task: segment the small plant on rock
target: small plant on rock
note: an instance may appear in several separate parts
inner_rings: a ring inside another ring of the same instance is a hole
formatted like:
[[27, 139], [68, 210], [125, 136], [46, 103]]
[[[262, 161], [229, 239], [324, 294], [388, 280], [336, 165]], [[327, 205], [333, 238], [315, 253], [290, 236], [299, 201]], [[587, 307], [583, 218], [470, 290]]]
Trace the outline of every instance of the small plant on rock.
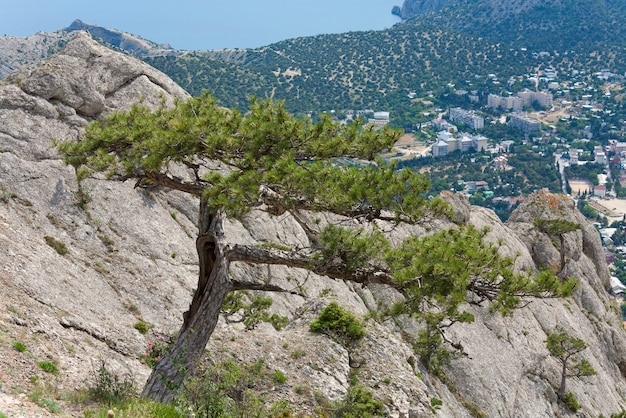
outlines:
[[364, 325], [354, 315], [343, 308], [336, 302], [333, 301], [322, 310], [315, 321], [310, 324], [310, 330], [313, 332], [326, 334], [343, 345], [348, 346], [356, 342], [365, 336], [365, 332]]
[[25, 352], [27, 349], [26, 345], [24, 343], [18, 342], [14, 342], [12, 345], [12, 346], [16, 351], [21, 352]]
[[45, 236], [44, 239], [47, 244], [51, 247], [60, 255], [65, 255], [69, 253], [69, 251], [67, 247], [63, 242], [58, 240], [53, 237], [49, 236]]
[[102, 361], [96, 373], [94, 386], [90, 388], [90, 393], [96, 400], [111, 404], [114, 403], [121, 403], [136, 396], [137, 390], [134, 380], [130, 374], [120, 376], [111, 372], [107, 369], [104, 361]]
[[274, 382], [279, 384], [283, 384], [286, 383], [287, 379], [283, 372], [279, 370], [276, 370], [274, 373], [273, 378]]
[[133, 326], [137, 331], [143, 335], [145, 335], [149, 330], [152, 326], [149, 324], [143, 321], [137, 321]]
[[56, 364], [53, 363], [48, 361], [41, 361], [37, 363], [37, 366], [44, 371], [56, 375], [59, 373]]

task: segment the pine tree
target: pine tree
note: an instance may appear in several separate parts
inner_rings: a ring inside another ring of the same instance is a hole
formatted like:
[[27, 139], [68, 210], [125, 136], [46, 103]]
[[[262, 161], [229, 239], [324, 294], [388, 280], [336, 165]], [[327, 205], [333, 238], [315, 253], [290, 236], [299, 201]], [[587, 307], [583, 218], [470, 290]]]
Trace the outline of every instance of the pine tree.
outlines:
[[[469, 291], [473, 303], [493, 302], [492, 306], [506, 312], [516, 307], [523, 296], [559, 296], [571, 290], [573, 281], [562, 282], [546, 273], [538, 276], [512, 273], [513, 261], [499, 257], [496, 245], [483, 242], [485, 232], [463, 227], [424, 239], [412, 238], [395, 248], [377, 227], [377, 222], [412, 223], [450, 214], [449, 207], [439, 198], [429, 199], [426, 194], [428, 183], [424, 176], [383, 163], [377, 156], [394, 145], [400, 133], [387, 129], [379, 131], [359, 123], [340, 126], [324, 115], [318, 123], [290, 116], [283, 103], [266, 100], [252, 100], [247, 115], [220, 107], [208, 94], [151, 110], [140, 104], [88, 125], [81, 141], [56, 142], [66, 163], [75, 167], [79, 182], [94, 173], [104, 173], [109, 179], [123, 181], [135, 178], [137, 187], [159, 187], [178, 190], [197, 197], [199, 209], [197, 247], [200, 268], [197, 288], [171, 351], [157, 363], [143, 391], [143, 396], [164, 402], [172, 402], [187, 376], [195, 368], [217, 323], [222, 306], [228, 294], [237, 290], [285, 291], [269, 280], [258, 283], [242, 282], [229, 274], [230, 263], [237, 261], [252, 264], [282, 265], [306, 269], [328, 277], [362, 283], [380, 283], [396, 289], [406, 301], [395, 309], [425, 319], [436, 328], [446, 317], [456, 321], [471, 321], [471, 316], [460, 309]], [[279, 245], [262, 247], [231, 243], [225, 236], [224, 223], [227, 218], [243, 219], [253, 208], [276, 215], [289, 214], [298, 222], [309, 238], [306, 248], [285, 248]], [[336, 225], [320, 226], [303, 213], [329, 212], [357, 222], [361, 227], [346, 229]], [[182, 167], [188, 171], [188, 177], [177, 175]]]
[[566, 400], [566, 381], [567, 377], [582, 377], [591, 376], [597, 374], [588, 361], [584, 359], [577, 360], [576, 356], [588, 347], [582, 339], [574, 338], [566, 332], [563, 328], [557, 327], [557, 329], [549, 334], [546, 341], [546, 345], [551, 355], [557, 359], [561, 364], [561, 379], [558, 392], [559, 399]]

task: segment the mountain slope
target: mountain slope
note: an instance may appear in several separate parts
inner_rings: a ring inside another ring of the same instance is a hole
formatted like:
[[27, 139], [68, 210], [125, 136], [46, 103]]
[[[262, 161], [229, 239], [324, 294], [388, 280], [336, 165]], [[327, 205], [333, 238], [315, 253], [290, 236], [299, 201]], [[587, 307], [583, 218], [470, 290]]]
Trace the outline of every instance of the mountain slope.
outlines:
[[[69, 416], [83, 416], [83, 406], [67, 403], [62, 393], [94, 384], [94, 371], [103, 360], [115, 373], [131, 372], [139, 385], [145, 379], [149, 367], [139, 361], [153, 340], [164, 341], [179, 327], [197, 278], [195, 246], [196, 201], [171, 191], [136, 188], [134, 182], [116, 183], [99, 178], [88, 179], [80, 194], [73, 171], [62, 163], [51, 145], [51, 138], [79, 138], [85, 124], [114, 109], [126, 108], [141, 98], [152, 107], [162, 99], [186, 98], [185, 93], [162, 74], [135, 59], [104, 48], [82, 33], [59, 54], [34, 69], [15, 73], [0, 83], [0, 251], [3, 259], [0, 270], [0, 411], [10, 416], [26, 417], [50, 415], [19, 397], [49, 385], [59, 391], [56, 398]], [[340, 400], [355, 378], [384, 403], [387, 416], [477, 416], [530, 417], [575, 416], [554, 400], [560, 376], [560, 364], [547, 354], [545, 335], [558, 324], [590, 346], [583, 355], [599, 373], [587, 380], [569, 378], [568, 387], [582, 403], [578, 416], [608, 416], [626, 408], [626, 336], [616, 306], [606, 292], [608, 272], [598, 234], [567, 198], [541, 191], [527, 199], [504, 226], [492, 211], [470, 206], [464, 198], [447, 193], [443, 197], [454, 206], [454, 222], [433, 218], [427, 228], [379, 225], [396, 240], [462, 224], [491, 228], [487, 239], [502, 242], [502, 254], [516, 256], [516, 266], [523, 270], [559, 265], [559, 249], [553, 239], [534, 228], [534, 219], [564, 219], [581, 224], [583, 229], [566, 235], [565, 246], [568, 272], [580, 280], [580, 288], [567, 300], [535, 300], [509, 317], [501, 317], [480, 306], [468, 307], [477, 319], [473, 324], [451, 324], [446, 333], [451, 342], [460, 344], [465, 354], [453, 357], [444, 380], [426, 371], [413, 351], [411, 339], [421, 327], [409, 318], [375, 320], [373, 313], [398, 297], [384, 287], [350, 284], [296, 269], [237, 265], [232, 274], [253, 281], [276, 280], [293, 291], [269, 294], [274, 300], [271, 312], [288, 317], [286, 329], [278, 331], [265, 323], [248, 332], [241, 323], [222, 318], [207, 348], [211, 362], [230, 360], [251, 364], [263, 359], [268, 372], [282, 371], [287, 382], [261, 389], [267, 403], [288, 399], [294, 410], [313, 415], [323, 399]], [[306, 240], [306, 233], [290, 215], [263, 216], [253, 211], [245, 222], [228, 224], [225, 232], [236, 242], [296, 245]], [[362, 345], [350, 351], [330, 338], [309, 332], [309, 326], [321, 309], [333, 299], [360, 317], [370, 317]], [[47, 374], [36, 365], [42, 360], [57, 364], [59, 375]], [[27, 347], [25, 354], [12, 347], [18, 341]], [[146, 334], [139, 333], [138, 322], [144, 323]], [[61, 242], [69, 252], [58, 251]]]
[[[479, 0], [471, 1], [451, 0], [435, 12], [417, 15], [387, 30], [307, 37], [288, 40], [253, 50], [197, 51], [192, 56], [148, 58], [148, 62], [167, 73], [194, 95], [207, 88], [227, 106], [245, 107], [245, 95], [269, 96], [285, 99], [292, 110], [296, 112], [367, 108], [392, 109], [392, 118], [403, 114], [399, 127], [416, 117], [406, 96], [411, 90], [423, 96], [429, 92], [443, 93], [449, 84], [459, 89], [501, 93], [485, 79], [488, 74], [495, 74], [500, 80], [535, 72], [538, 67], [552, 67], [562, 74], [571, 74], [573, 70], [590, 73], [606, 68], [620, 74], [626, 71], [626, 0], [611, 2], [601, 0], [578, 2], [567, 1], [541, 2], [534, 0], [517, 0], [513, 2], [498, 0]], [[231, 69], [219, 68], [219, 61], [236, 66]]]
[[425, 17], [420, 0], [406, 0], [402, 10], [416, 10], [407, 13], [404, 17], [462, 31], [469, 34], [535, 49], [564, 52], [569, 49], [580, 50], [596, 49], [602, 46], [606, 48], [619, 47], [623, 50], [626, 30], [626, 1], [622, 0], [613, 1], [601, 0], [582, 1], [558, 0], [547, 2], [539, 0], [449, 0]]
[[[226, 106], [240, 105], [242, 94], [230, 93], [239, 88], [238, 73], [225, 72], [220, 74], [212, 66], [211, 62], [222, 61], [252, 72], [254, 88], [243, 93], [286, 99], [292, 111], [301, 112], [316, 110], [375, 108], [390, 106], [402, 101], [408, 106], [407, 94], [411, 91], [423, 93], [430, 90], [439, 90], [449, 82], [457, 82], [480, 85], [490, 73], [512, 74], [533, 64], [531, 54], [502, 48], [489, 42], [449, 30], [419, 24], [403, 25], [381, 32], [355, 32], [337, 35], [325, 35], [289, 40], [254, 50], [197, 52], [191, 60], [185, 56], [147, 58], [147, 62], [167, 73], [187, 88], [194, 96], [202, 88], [210, 89]], [[187, 65], [192, 59], [194, 65]]]

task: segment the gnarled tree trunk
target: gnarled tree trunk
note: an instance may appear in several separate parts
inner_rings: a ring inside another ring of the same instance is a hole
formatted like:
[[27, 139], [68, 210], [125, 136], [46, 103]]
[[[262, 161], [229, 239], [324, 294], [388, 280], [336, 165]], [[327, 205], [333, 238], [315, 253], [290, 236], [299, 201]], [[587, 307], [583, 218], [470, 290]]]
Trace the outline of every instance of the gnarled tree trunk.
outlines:
[[198, 285], [188, 312], [184, 316], [184, 321], [170, 352], [164, 355], [154, 368], [142, 392], [142, 397], [165, 403], [171, 402], [180, 391], [189, 372], [192, 372], [199, 361], [219, 319], [220, 310], [225, 298], [233, 288], [229, 275], [229, 267], [230, 261], [223, 241], [222, 224], [224, 220], [223, 215], [209, 213], [206, 203], [203, 199], [200, 205], [199, 234], [197, 241], [197, 248], [200, 267]]

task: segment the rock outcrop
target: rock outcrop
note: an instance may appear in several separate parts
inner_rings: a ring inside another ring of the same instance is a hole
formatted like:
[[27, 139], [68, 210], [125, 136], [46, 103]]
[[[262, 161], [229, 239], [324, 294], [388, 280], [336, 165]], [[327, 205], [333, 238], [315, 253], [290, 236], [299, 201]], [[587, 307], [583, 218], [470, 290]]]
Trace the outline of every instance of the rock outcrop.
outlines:
[[162, 55], [174, 54], [177, 53], [170, 45], [166, 44], [159, 45], [155, 43], [134, 35], [129, 34], [118, 30], [105, 28], [100, 26], [88, 24], [76, 18], [68, 27], [63, 30], [67, 32], [82, 31], [88, 31], [92, 36], [101, 40], [110, 45], [123, 50], [135, 56]]
[[446, 6], [450, 0], [405, 0], [401, 6], [394, 6], [393, 13], [403, 19], [409, 19], [417, 15], [436, 12]]
[[[0, 410], [13, 416], [32, 416], [46, 413], [27, 408], [16, 394], [33, 390], [33, 376], [66, 391], [92, 384], [94, 371], [103, 360], [116, 373], [131, 373], [141, 385], [150, 370], [138, 360], [152, 341], [165, 338], [178, 330], [197, 280], [195, 244], [196, 201], [178, 193], [134, 188], [134, 182], [116, 183], [100, 179], [88, 179], [79, 193], [73, 170], [62, 163], [52, 147], [52, 139], [80, 138], [84, 125], [116, 109], [127, 108], [140, 99], [149, 106], [188, 95], [164, 75], [137, 60], [106, 49], [81, 32], [62, 51], [36, 69], [14, 73], [0, 84], [0, 255], [3, 261], [0, 265]], [[295, 269], [235, 264], [232, 274], [258, 281], [270, 275], [293, 292], [273, 294], [272, 312], [289, 317], [288, 327], [279, 332], [266, 323], [246, 332], [241, 324], [221, 321], [207, 348], [213, 362], [228, 358], [250, 364], [264, 357], [266, 367], [284, 372], [287, 381], [266, 391], [267, 401], [289, 400], [298, 411], [313, 414], [320, 396], [334, 401], [343, 398], [354, 376], [384, 402], [389, 417], [472, 416], [533, 417], [574, 416], [555, 401], [561, 369], [545, 348], [546, 334], [558, 325], [590, 345], [582, 354], [599, 373], [585, 380], [571, 378], [567, 386], [582, 403], [578, 416], [608, 416], [626, 407], [626, 338], [616, 306], [606, 292], [608, 273], [597, 234], [566, 197], [539, 191], [517, 209], [505, 225], [491, 211], [471, 206], [462, 196], [450, 194], [443, 196], [454, 208], [453, 222], [435, 220], [427, 227], [395, 228], [389, 232], [395, 238], [466, 224], [490, 228], [488, 239], [502, 243], [501, 253], [516, 258], [517, 269], [531, 270], [554, 266], [559, 260], [558, 244], [534, 228], [534, 219], [565, 218], [584, 226], [566, 237], [567, 272], [580, 280], [580, 288], [567, 300], [534, 300], [508, 318], [490, 313], [487, 308], [471, 308], [477, 320], [471, 324], [453, 324], [447, 338], [462, 345], [464, 353], [452, 359], [445, 382], [423, 370], [405, 336], [420, 327], [409, 319], [367, 322], [367, 334], [359, 347], [349, 350], [329, 339], [309, 332], [309, 324], [329, 301], [333, 300], [362, 318], [397, 296], [387, 288], [340, 282]], [[226, 232], [234, 241], [250, 243], [281, 240], [286, 246], [306, 242], [306, 235], [292, 218], [252, 212], [244, 222], [230, 222]], [[48, 375], [36, 366], [38, 361], [52, 361], [59, 367], [59, 376]], [[11, 348], [16, 341], [26, 345], [28, 356]], [[76, 406], [64, 405], [67, 411], [82, 417]], [[140, 322], [148, 325], [146, 335], [134, 326]], [[62, 243], [68, 252], [58, 251]]]

